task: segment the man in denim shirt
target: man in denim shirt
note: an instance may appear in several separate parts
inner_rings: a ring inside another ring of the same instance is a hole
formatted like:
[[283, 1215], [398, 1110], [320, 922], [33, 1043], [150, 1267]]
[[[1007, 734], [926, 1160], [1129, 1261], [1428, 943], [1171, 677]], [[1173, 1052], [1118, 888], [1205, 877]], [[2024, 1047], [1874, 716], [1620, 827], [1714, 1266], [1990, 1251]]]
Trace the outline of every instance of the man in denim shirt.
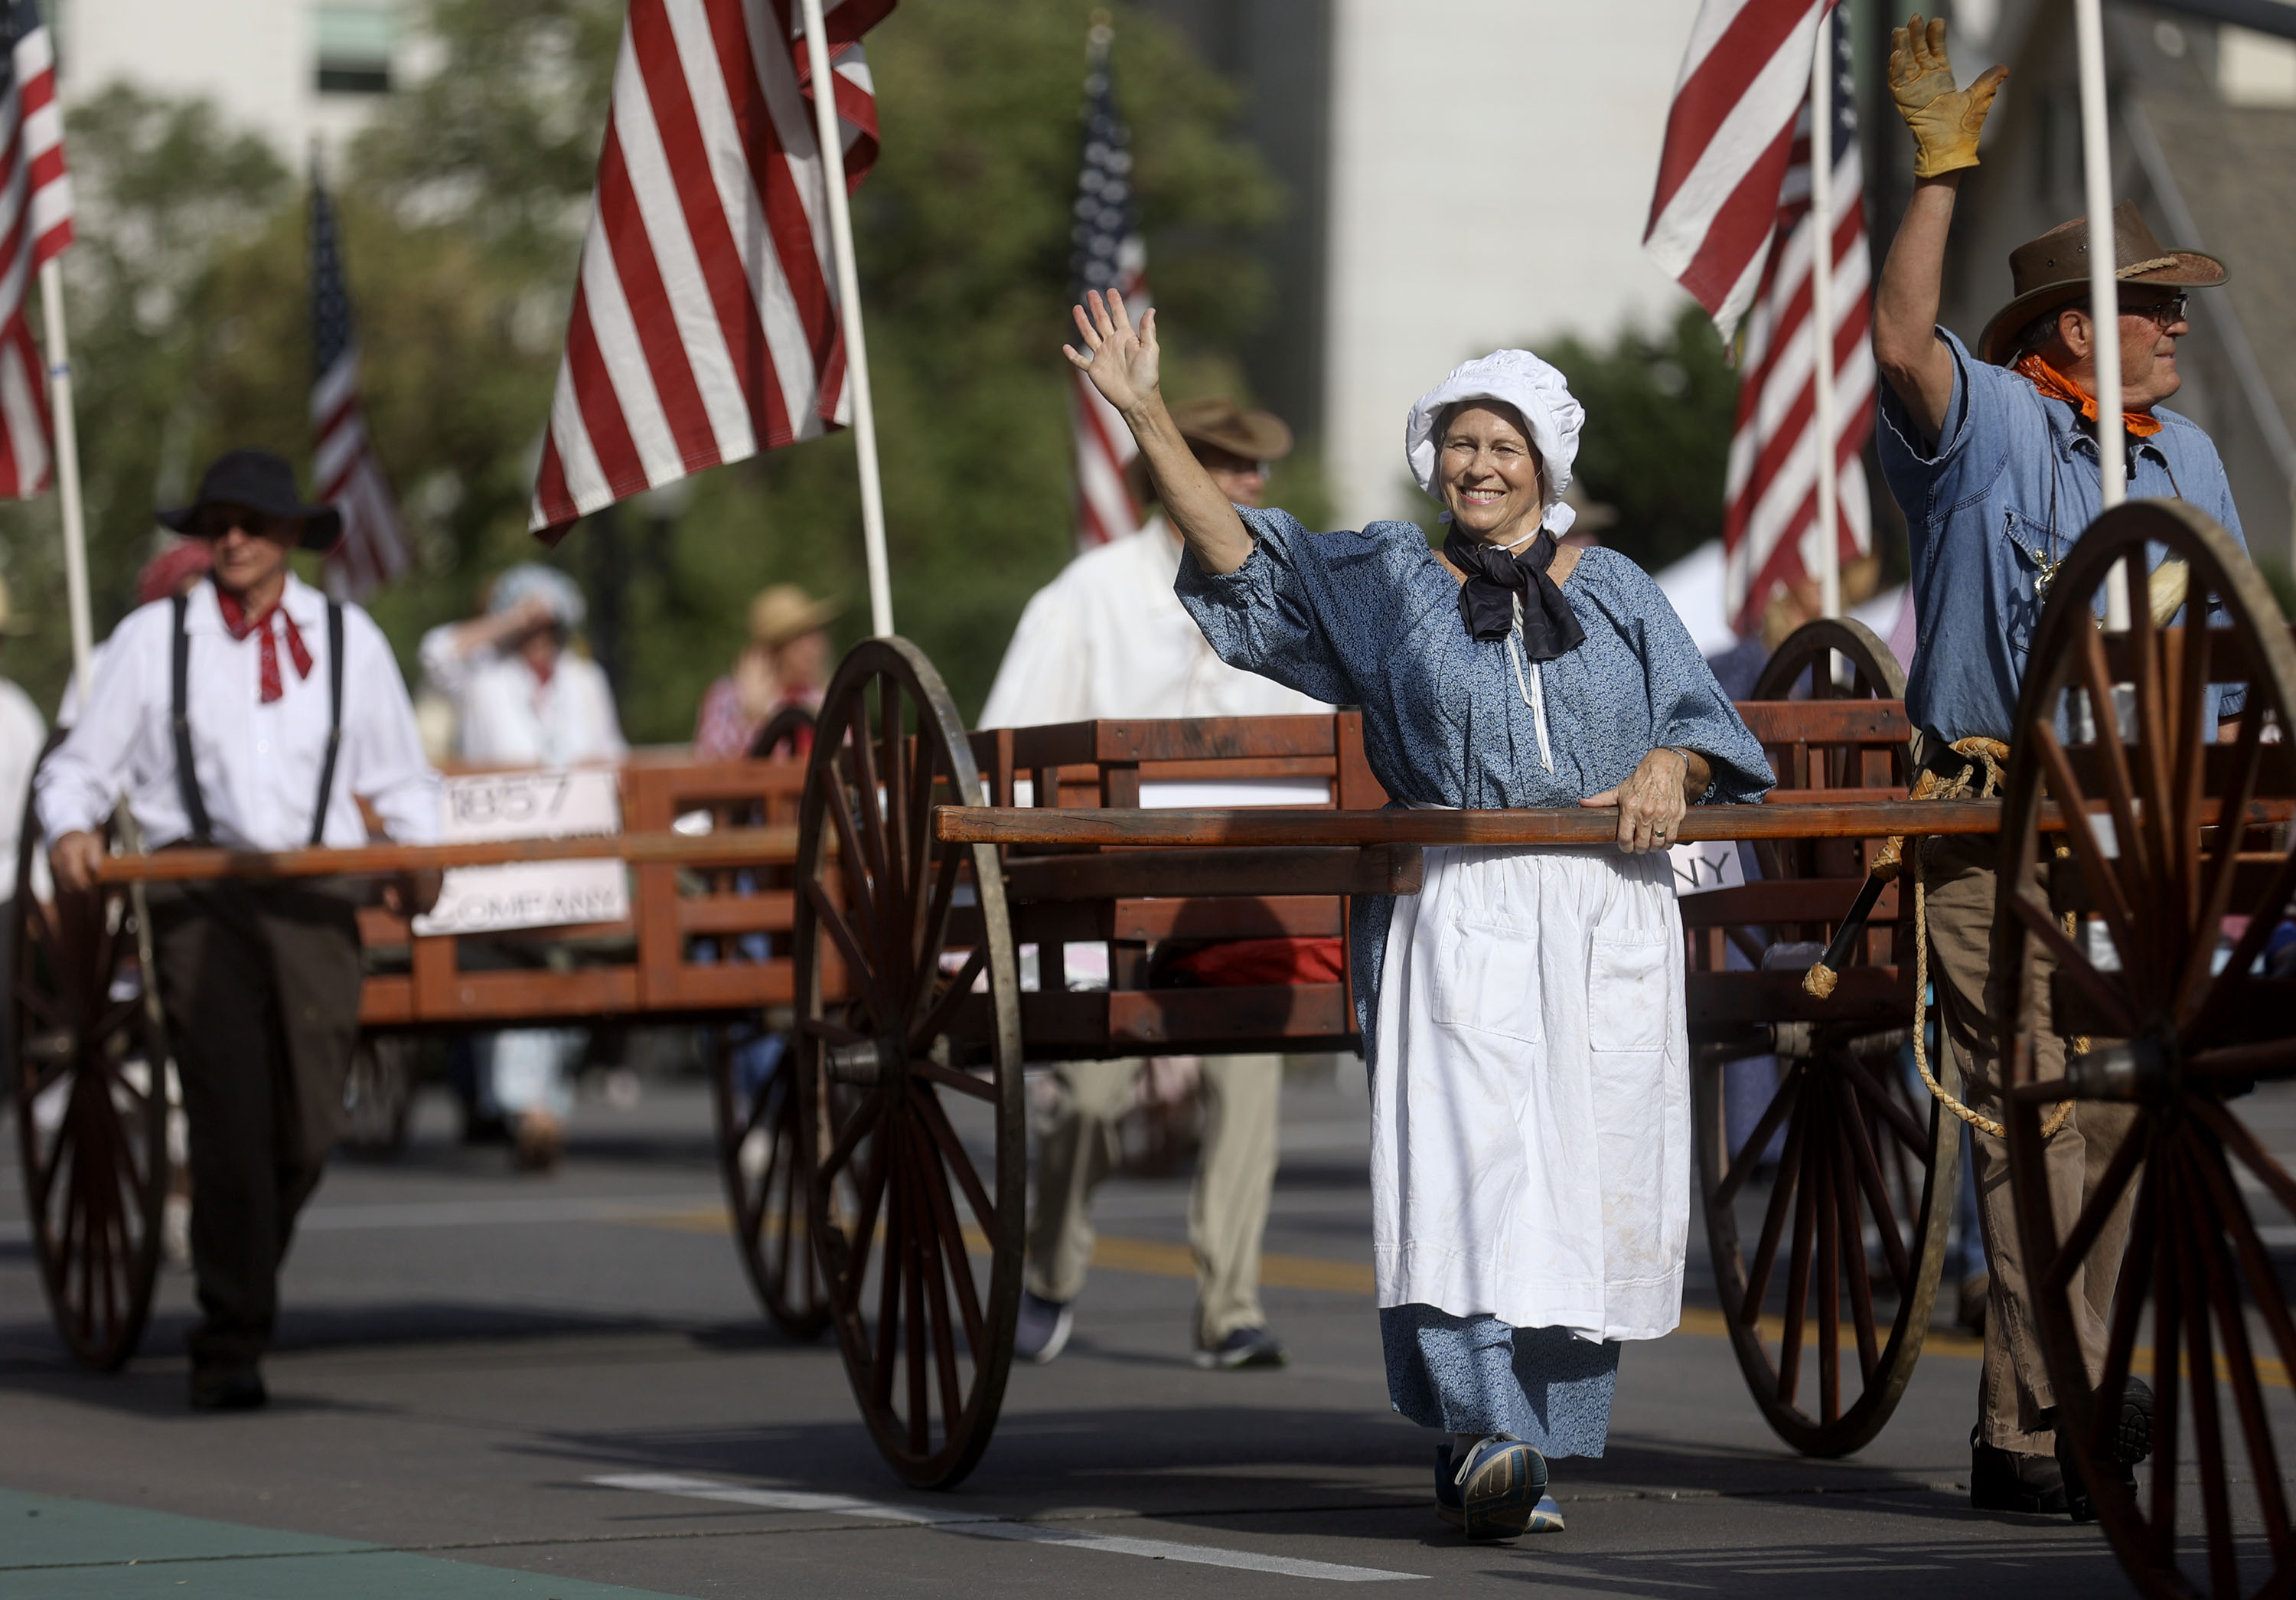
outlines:
[[[1893, 36], [1890, 88], [1917, 144], [1916, 185], [1878, 285], [1874, 341], [1883, 378], [1879, 450], [1884, 476], [1908, 521], [1919, 635], [1906, 694], [1925, 765], [1985, 794], [1988, 763], [1975, 742], [2008, 742], [2028, 652], [2057, 565], [2103, 506], [2086, 218], [2063, 225], [2011, 254], [2014, 299], [1988, 323], [1975, 355], [1937, 323], [1945, 248], [1962, 171], [1977, 164], [1977, 135], [2006, 70], [1998, 67], [1958, 91], [1944, 48], [1943, 23], [1915, 17]], [[2011, 1209], [2005, 1142], [1972, 1127], [1973, 1163], [1991, 1276], [1979, 1424], [1972, 1433], [1972, 1505], [1978, 1509], [2093, 1514], [2086, 1490], [2061, 1467], [2054, 1428], [2054, 1396], [2033, 1327], [2026, 1266]], [[2112, 215], [2130, 496], [2184, 498], [2241, 536], [2225, 472], [2214, 446], [2197, 424], [2158, 406], [2179, 388], [2176, 341], [2188, 331], [2185, 290], [2222, 283], [2226, 273], [2212, 257], [2159, 246], [2131, 205]], [[1961, 1063], [1967, 1102], [1998, 1119], [1996, 1021], [2004, 997], [1989, 964], [1997, 885], [1991, 838], [1926, 841], [1919, 854], [1939, 1020]], [[2075, 1216], [2131, 1125], [2133, 1106], [2082, 1101], [2046, 1148], [2058, 1215]], [[2133, 1188], [2098, 1238], [2075, 1296], [2090, 1372], [2099, 1373]], [[2132, 1464], [2149, 1452], [2151, 1392], [2133, 1378], [2122, 1406], [2121, 1455]], [[2063, 1040], [2033, 1020], [2040, 1076], [2062, 1071]], [[2046, 996], [2054, 961], [2034, 956], [2023, 993]], [[2154, 613], [2177, 611], [2182, 591], [2156, 582]]]

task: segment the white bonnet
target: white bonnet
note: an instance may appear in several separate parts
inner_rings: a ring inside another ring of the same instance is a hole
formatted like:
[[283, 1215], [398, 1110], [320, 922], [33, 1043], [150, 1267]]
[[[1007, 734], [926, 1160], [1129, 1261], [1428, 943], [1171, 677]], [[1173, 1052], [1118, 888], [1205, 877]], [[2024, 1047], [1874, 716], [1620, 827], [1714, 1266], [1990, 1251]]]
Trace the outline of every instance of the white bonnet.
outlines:
[[1462, 365], [1414, 404], [1406, 421], [1406, 458], [1422, 490], [1440, 498], [1434, 483], [1438, 452], [1434, 433], [1441, 413], [1457, 401], [1495, 399], [1512, 405], [1523, 417], [1541, 460], [1545, 512], [1541, 526], [1558, 537], [1569, 529], [1577, 513], [1562, 497], [1569, 483], [1585, 414], [1559, 370], [1526, 349], [1503, 349]]

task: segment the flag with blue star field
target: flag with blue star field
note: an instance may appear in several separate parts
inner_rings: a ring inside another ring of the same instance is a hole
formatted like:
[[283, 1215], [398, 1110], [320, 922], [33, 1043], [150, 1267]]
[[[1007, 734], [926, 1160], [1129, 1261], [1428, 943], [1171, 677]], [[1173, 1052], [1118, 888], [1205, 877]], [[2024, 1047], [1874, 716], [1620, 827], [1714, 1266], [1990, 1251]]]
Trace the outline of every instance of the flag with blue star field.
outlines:
[[342, 537], [324, 559], [326, 587], [340, 599], [359, 601], [413, 567], [414, 560], [394, 498], [377, 456], [364, 418], [360, 349], [343, 271], [332, 202], [315, 169], [311, 187], [311, 305], [315, 376], [309, 412], [315, 431], [314, 481], [319, 501], [335, 506], [342, 519]]
[[28, 309], [32, 279], [44, 264], [62, 252], [73, 240], [73, 204], [70, 181], [65, 165], [52, 39], [33, 0], [2, 0], [9, 37], [6, 55], [0, 58], [0, 193], [8, 197], [4, 225], [0, 225], [0, 497], [26, 499], [43, 492], [51, 480], [53, 458], [45, 366], [31, 332]]
[[[1079, 305], [1086, 290], [1120, 291], [1136, 327], [1150, 306], [1144, 279], [1144, 249], [1134, 186], [1128, 129], [1115, 108], [1110, 58], [1112, 30], [1097, 23], [1088, 36], [1082, 160], [1072, 215], [1072, 292]], [[1137, 451], [1129, 430], [1082, 372], [1070, 368], [1073, 463], [1076, 484], [1076, 536], [1079, 549], [1087, 549], [1136, 531], [1141, 511], [1128, 486], [1125, 469]]]

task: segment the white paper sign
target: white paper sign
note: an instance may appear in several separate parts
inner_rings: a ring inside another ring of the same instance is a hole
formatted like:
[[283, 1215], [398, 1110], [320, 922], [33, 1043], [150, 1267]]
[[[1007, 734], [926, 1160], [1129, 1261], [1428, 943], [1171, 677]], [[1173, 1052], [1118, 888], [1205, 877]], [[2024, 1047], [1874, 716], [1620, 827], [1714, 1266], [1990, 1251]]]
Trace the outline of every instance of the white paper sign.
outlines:
[[1669, 849], [1677, 898], [1743, 885], [1745, 882], [1738, 844], [1732, 840], [1677, 844]]
[[[537, 862], [449, 870], [437, 907], [413, 924], [419, 935], [471, 933], [627, 919], [630, 914], [627, 871], [619, 859]], [[621, 828], [617, 774], [610, 767], [451, 776], [443, 783], [441, 839], [445, 842], [615, 835]]]

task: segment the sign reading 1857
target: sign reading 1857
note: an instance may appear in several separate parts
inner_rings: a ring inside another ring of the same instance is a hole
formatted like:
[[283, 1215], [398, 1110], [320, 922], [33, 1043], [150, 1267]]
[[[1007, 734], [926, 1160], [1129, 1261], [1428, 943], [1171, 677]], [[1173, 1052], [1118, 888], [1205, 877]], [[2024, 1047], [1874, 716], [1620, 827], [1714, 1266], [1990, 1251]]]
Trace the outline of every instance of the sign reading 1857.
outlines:
[[[469, 933], [625, 919], [630, 915], [627, 870], [619, 861], [609, 859], [522, 863], [448, 871], [438, 907], [414, 924], [417, 934]], [[526, 838], [608, 836], [621, 831], [617, 776], [611, 767], [450, 776], [442, 786], [442, 840], [450, 842]]]

